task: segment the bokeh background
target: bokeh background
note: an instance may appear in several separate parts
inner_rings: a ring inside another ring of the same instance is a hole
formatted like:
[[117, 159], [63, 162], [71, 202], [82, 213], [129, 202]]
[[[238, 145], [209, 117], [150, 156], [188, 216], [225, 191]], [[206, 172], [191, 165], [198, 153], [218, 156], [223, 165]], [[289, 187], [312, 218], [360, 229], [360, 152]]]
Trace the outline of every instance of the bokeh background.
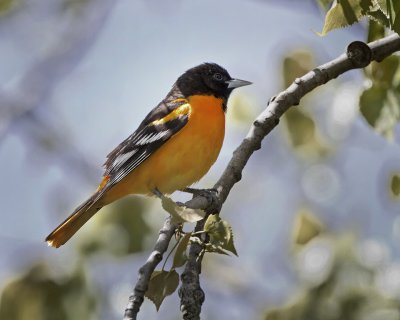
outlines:
[[[44, 237], [94, 190], [100, 179], [105, 155], [136, 128], [148, 111], [162, 99], [178, 76], [187, 69], [203, 62], [216, 62], [226, 67], [232, 76], [252, 81], [253, 85], [235, 91], [229, 102], [226, 140], [218, 161], [197, 187], [210, 187], [216, 181], [257, 114], [264, 109], [269, 98], [280, 91], [297, 76], [341, 54], [348, 43], [354, 40], [366, 40], [366, 23], [331, 32], [325, 38], [315, 34], [322, 29], [324, 13], [315, 1], [207, 0], [200, 1], [158, 0], [2, 0], [0, 4], [0, 200], [0, 320], [50, 319], [121, 319], [130, 292], [136, 279], [138, 269], [150, 252], [166, 214], [157, 199], [131, 196], [105, 208], [66, 245], [57, 250], [46, 247]], [[352, 71], [333, 81], [304, 98], [299, 106], [290, 111], [249, 161], [240, 183], [235, 186], [222, 211], [222, 217], [232, 225], [239, 258], [206, 254], [201, 280], [207, 297], [202, 310], [204, 319], [346, 319], [391, 320], [400, 319], [400, 266], [399, 259], [400, 223], [400, 155], [398, 126], [390, 140], [376, 133], [359, 114], [358, 104], [361, 91], [369, 85], [362, 71]], [[143, 304], [139, 319], [180, 319], [179, 300], [176, 293], [166, 299], [158, 312], [148, 299]], [[187, 199], [187, 195], [173, 194], [174, 199]]]

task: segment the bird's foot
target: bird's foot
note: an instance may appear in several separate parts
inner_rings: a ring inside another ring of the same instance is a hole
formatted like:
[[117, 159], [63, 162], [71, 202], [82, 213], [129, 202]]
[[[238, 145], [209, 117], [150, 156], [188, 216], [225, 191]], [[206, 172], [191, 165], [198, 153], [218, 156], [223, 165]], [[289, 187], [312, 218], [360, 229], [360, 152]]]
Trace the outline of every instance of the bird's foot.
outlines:
[[215, 206], [218, 202], [217, 193], [218, 195], [218, 190], [214, 188], [206, 189], [202, 189], [188, 188], [188, 187], [181, 190], [181, 191], [193, 194], [193, 197], [200, 196], [206, 198], [209, 204], [209, 206], [210, 208]]
[[157, 197], [161, 199], [164, 195], [156, 188], [153, 190], [152, 189], [152, 193]]

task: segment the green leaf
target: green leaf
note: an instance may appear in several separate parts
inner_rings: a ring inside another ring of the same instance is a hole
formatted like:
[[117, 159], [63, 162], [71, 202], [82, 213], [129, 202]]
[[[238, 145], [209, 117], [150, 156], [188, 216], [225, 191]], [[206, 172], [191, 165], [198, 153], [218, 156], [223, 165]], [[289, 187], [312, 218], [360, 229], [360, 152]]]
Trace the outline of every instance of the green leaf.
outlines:
[[392, 89], [388, 90], [387, 98], [384, 102], [383, 108], [382, 109], [381, 114], [376, 123], [375, 126], [376, 131], [384, 136], [389, 140], [393, 140], [394, 136], [394, 129], [396, 125], [400, 119], [400, 97], [399, 92]]
[[189, 242], [192, 235], [192, 233], [186, 233], [179, 241], [179, 243], [176, 249], [173, 261], [172, 268], [173, 269], [178, 268], [182, 266], [186, 263], [187, 259], [186, 250]]
[[387, 12], [387, 6], [388, 0], [376, 0], [376, 4], [378, 5], [380, 9], [384, 11], [386, 14]]
[[228, 255], [229, 257], [229, 254], [218, 245], [214, 245], [209, 243], [205, 245], [205, 251], [211, 253], [216, 253], [224, 255]]
[[221, 218], [216, 214], [211, 214], [213, 215], [209, 215], [205, 223], [204, 227], [204, 231], [208, 232], [209, 234], [214, 233], [218, 233], [221, 228]]
[[235, 121], [238, 124], [242, 124], [247, 126], [256, 116], [257, 114], [255, 106], [256, 104], [248, 97], [241, 93], [240, 94], [236, 94], [229, 99], [229, 108], [230, 112], [229, 112], [231, 120]]
[[381, 114], [384, 103], [385, 99], [386, 101], [387, 90], [379, 86], [373, 86], [365, 90], [364, 90], [360, 97], [360, 109], [361, 113], [369, 124], [374, 127]]
[[295, 79], [302, 76], [311, 70], [315, 68], [316, 64], [314, 57], [312, 53], [309, 49], [299, 49], [290, 52], [284, 57], [282, 65], [283, 69], [283, 77], [284, 81], [283, 85], [286, 89]]
[[3, 15], [9, 13], [19, 2], [20, 1], [14, 0], [0, 0], [0, 15]]
[[233, 239], [233, 234], [232, 229], [228, 222], [223, 220], [217, 215], [210, 215], [207, 219], [205, 224], [204, 229], [208, 234], [210, 238], [209, 247], [206, 246], [206, 250], [210, 252], [214, 252], [226, 254], [225, 250], [231, 252], [237, 256], [237, 252], [234, 246]]
[[391, 29], [396, 32], [400, 34], [400, 1], [396, 0], [375, 0], [376, 4], [375, 5], [376, 10], [369, 12], [369, 16], [377, 21], [384, 26]]
[[335, 0], [325, 16], [325, 21], [323, 29], [320, 35], [325, 35], [332, 30], [349, 26], [359, 21], [366, 15], [371, 21], [375, 21], [381, 25], [394, 31], [400, 34], [400, 1], [396, 0]]
[[372, 0], [335, 0], [332, 6], [325, 16], [325, 21], [322, 32], [321, 31], [320, 35], [325, 35], [329, 32], [335, 29], [349, 26], [360, 20], [364, 16], [374, 11], [379, 10], [379, 8], [376, 3]]
[[363, 92], [360, 98], [360, 111], [370, 125], [379, 133], [391, 140], [393, 137], [393, 132], [394, 128], [400, 119], [400, 91], [396, 89], [386, 89], [379, 85], [375, 85]]
[[390, 18], [390, 22], [391, 26], [393, 26], [397, 17], [400, 9], [400, 4], [398, 0], [386, 0], [386, 12]]
[[400, 8], [398, 0], [375, 0], [378, 7], [387, 15], [389, 19], [390, 25], [392, 25], [395, 17], [395, 14], [398, 10]]
[[148, 289], [144, 295], [149, 299], [155, 304], [157, 311], [158, 311], [162, 303], [165, 298], [173, 293], [177, 288], [179, 284], [179, 277], [178, 273], [174, 270], [169, 271], [154, 271], [150, 279]]
[[[371, 11], [368, 13], [369, 19], [370, 17], [370, 22], [374, 21], [375, 22], [383, 28], [384, 31], [384, 27], [390, 28], [390, 21], [388, 16], [381, 10], [377, 10], [375, 11]], [[372, 41], [374, 40], [370, 40], [368, 41]], [[377, 40], [376, 38], [375, 40]]]
[[205, 217], [205, 211], [198, 209], [193, 209], [182, 206], [177, 205], [171, 198], [165, 196], [161, 196], [162, 203], [162, 207], [171, 215], [172, 219], [172, 223], [195, 222], [199, 221]]
[[379, 63], [375, 62], [365, 69], [365, 73], [373, 82], [372, 86], [364, 91], [360, 98], [360, 111], [369, 124], [376, 129], [376, 131], [390, 139], [393, 137], [393, 130], [395, 126], [400, 119], [399, 115], [400, 111], [400, 58], [396, 56], [391, 56]]
[[283, 117], [281, 130], [283, 130], [286, 135], [288, 142], [297, 154], [305, 158], [318, 157], [324, 157], [331, 152], [329, 145], [325, 142], [316, 122], [314, 120], [312, 114], [306, 111], [302, 108], [290, 108]]
[[400, 198], [400, 177], [398, 174], [394, 174], [391, 178], [390, 188], [391, 190], [392, 195], [396, 198]]
[[322, 9], [327, 10], [328, 10], [329, 7], [332, 1], [330, 0], [318, 0], [318, 3]]
[[87, 6], [91, 0], [64, 0], [63, 3], [63, 7], [62, 5], [63, 10], [81, 10], [85, 8], [85, 6]]
[[387, 4], [387, 0], [374, 0], [374, 6], [369, 10], [368, 15], [371, 20], [369, 21], [375, 21], [381, 25], [382, 27], [386, 27], [388, 28], [391, 26], [392, 22], [390, 18], [390, 14], [388, 12], [386, 4]]
[[318, 147], [318, 142], [315, 137], [316, 131], [316, 127], [315, 122], [310, 115], [301, 110], [297, 108], [291, 108], [285, 113], [284, 117], [284, 121], [287, 126], [290, 142], [294, 148], [295, 148], [311, 144], [314, 144], [315, 147]]
[[394, 21], [394, 22], [391, 29], [400, 35], [400, 8], [398, 9], [397, 10], [395, 14]]
[[368, 36], [368, 42], [371, 42], [379, 39], [384, 37], [385, 33], [385, 27], [381, 24], [376, 21], [372, 20], [369, 21]]
[[234, 255], [238, 256], [236, 249], [234, 245], [234, 240], [233, 242], [234, 237], [233, 236], [233, 232], [231, 226], [225, 221], [224, 220], [224, 224], [229, 230], [229, 235], [228, 240], [225, 246], [223, 246], [223, 250], [224, 249], [228, 251], [233, 253]]
[[312, 214], [306, 210], [303, 209], [296, 215], [294, 223], [293, 232], [293, 243], [300, 245], [305, 245], [311, 240], [319, 235], [323, 231], [323, 227], [320, 221]]
[[[290, 108], [285, 114], [282, 119], [283, 125], [280, 130], [284, 130], [289, 143], [295, 150], [306, 157], [314, 156], [323, 156], [329, 153], [329, 147], [321, 138], [322, 136], [312, 116], [312, 114], [303, 108]], [[303, 49], [304, 50], [296, 50], [291, 52], [284, 58], [282, 63], [283, 71], [284, 87], [288, 87], [295, 79], [302, 76], [315, 67], [315, 60], [311, 52]], [[304, 101], [301, 102], [303, 105]]]
[[395, 56], [390, 56], [379, 63], [375, 62], [371, 63], [371, 65], [369, 69], [370, 73], [370, 77], [374, 82], [378, 82], [381, 85], [389, 89], [393, 85], [394, 78], [398, 69], [400, 61], [399, 62], [399, 57]]

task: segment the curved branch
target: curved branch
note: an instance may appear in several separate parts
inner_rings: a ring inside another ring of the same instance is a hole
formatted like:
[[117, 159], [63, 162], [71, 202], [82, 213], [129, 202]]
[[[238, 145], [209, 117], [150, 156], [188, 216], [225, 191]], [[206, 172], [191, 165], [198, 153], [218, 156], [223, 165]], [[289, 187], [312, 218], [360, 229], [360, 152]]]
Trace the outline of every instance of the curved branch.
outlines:
[[262, 140], [272, 131], [279, 122], [279, 118], [292, 106], [299, 104], [301, 98], [309, 92], [344, 73], [350, 70], [355, 69], [360, 67], [358, 61], [363, 60], [364, 55], [369, 55], [370, 59], [367, 64], [363, 63], [364, 68], [372, 61], [381, 61], [388, 56], [400, 50], [400, 37], [397, 35], [392, 35], [367, 45], [372, 53], [362, 52], [360, 57], [359, 47], [353, 48], [349, 44], [347, 52], [341, 55], [337, 58], [316, 68], [300, 78], [298, 78], [285, 90], [279, 93], [276, 97], [260, 115], [256, 119], [250, 129], [246, 137], [235, 151], [227, 167], [214, 187], [218, 192], [218, 199], [220, 207], [225, 202], [234, 184], [240, 181], [242, 172], [248, 160], [254, 151], [260, 149]]
[[[307, 93], [350, 70], [365, 67], [372, 61], [381, 61], [388, 56], [400, 50], [400, 38], [397, 33], [368, 44], [358, 41], [351, 43], [347, 48], [346, 52], [335, 59], [314, 69], [295, 81], [285, 90], [281, 92], [269, 103], [267, 107], [257, 118], [253, 123], [246, 137], [233, 153], [232, 157], [221, 177], [213, 187], [218, 191], [215, 201], [211, 203], [204, 197], [196, 197], [186, 203], [187, 207], [201, 208], [207, 211], [212, 207], [214, 213], [218, 213], [234, 185], [241, 180], [242, 172], [252, 154], [261, 147], [262, 140], [278, 125], [280, 117], [292, 106], [298, 105], [300, 101]], [[181, 296], [181, 308], [183, 312], [184, 319], [199, 319], [200, 310], [204, 299], [189, 299], [200, 292], [199, 276], [201, 269], [201, 261], [195, 253], [199, 251], [199, 244], [193, 243], [190, 248], [189, 260], [182, 276], [182, 284], [180, 292], [185, 292], [186, 297]], [[185, 273], [190, 273], [191, 277], [187, 278], [192, 281], [183, 281]], [[187, 300], [197, 305], [186, 305]], [[199, 221], [196, 228], [205, 222]]]
[[[300, 78], [296, 79], [287, 89], [278, 94], [275, 98], [271, 100], [266, 109], [257, 117], [245, 138], [233, 153], [232, 157], [226, 168], [214, 187], [217, 191], [216, 197], [207, 198], [199, 195], [186, 202], [185, 206], [195, 209], [202, 209], [209, 213], [219, 213], [231, 190], [235, 184], [241, 180], [242, 172], [252, 154], [261, 147], [261, 141], [279, 124], [279, 119], [291, 106], [298, 105], [301, 99], [309, 92], [344, 73], [350, 70], [365, 67], [372, 61], [381, 61], [388, 56], [400, 50], [400, 37], [396, 34], [368, 44], [358, 41], [351, 43], [347, 48], [347, 52], [333, 60], [316, 68]], [[202, 248], [197, 242], [190, 245], [188, 261], [184, 271], [181, 276], [182, 283], [179, 293], [181, 300], [181, 309], [184, 319], [200, 319], [201, 305], [204, 301], [204, 293], [200, 286], [199, 278], [202, 260], [200, 253]], [[139, 271], [139, 278], [133, 294], [129, 297], [129, 303], [125, 312], [124, 320], [136, 319], [137, 314], [141, 305], [151, 275], [166, 249], [176, 227], [170, 223], [167, 219], [162, 229], [153, 252], [145, 264]], [[196, 230], [202, 230], [207, 217], [196, 224]]]

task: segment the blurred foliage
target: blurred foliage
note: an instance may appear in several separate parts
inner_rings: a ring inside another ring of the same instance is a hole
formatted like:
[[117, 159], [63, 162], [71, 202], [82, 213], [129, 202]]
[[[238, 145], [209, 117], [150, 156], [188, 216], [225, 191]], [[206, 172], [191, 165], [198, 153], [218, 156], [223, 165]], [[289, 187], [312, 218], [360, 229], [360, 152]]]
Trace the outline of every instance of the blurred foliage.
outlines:
[[321, 233], [323, 229], [322, 225], [312, 214], [312, 213], [305, 209], [301, 209], [296, 216], [294, 222], [293, 233], [292, 240], [295, 245], [304, 245], [317, 236]]
[[327, 11], [328, 10], [330, 5], [332, 4], [332, 0], [317, 0], [317, 2], [323, 10]]
[[360, 100], [360, 111], [368, 123], [379, 133], [383, 135], [387, 138], [392, 140], [394, 133], [394, 128], [400, 120], [400, 57], [396, 56], [391, 56], [379, 63], [373, 61], [368, 67], [364, 69], [364, 73], [369, 80], [367, 88], [361, 93]]
[[83, 8], [89, 4], [87, 3], [93, 0], [63, 0], [63, 9], [66, 10], [74, 10], [77, 12], [78, 12]]
[[107, 253], [119, 257], [143, 250], [145, 238], [151, 231], [144, 218], [147, 208], [145, 200], [138, 197], [127, 197], [103, 209], [101, 213], [96, 216], [100, 219], [94, 219], [85, 232], [80, 233], [78, 244], [82, 255], [78, 265], [70, 274], [57, 275], [42, 264], [33, 265], [29, 271], [10, 282], [3, 288], [0, 301], [0, 319], [18, 320], [33, 319], [49, 320], [80, 319], [96, 319], [96, 303], [103, 299], [99, 293], [94, 294], [87, 285], [86, 280], [89, 271], [83, 268], [85, 262], [97, 253]]
[[18, 5], [21, 0], [0, 0], [0, 16], [6, 14], [7, 14]]
[[[296, 296], [290, 298], [288, 303], [279, 308], [272, 308], [266, 312], [265, 320], [387, 320], [400, 320], [400, 296], [386, 294], [386, 287], [391, 285], [390, 277], [396, 277], [396, 273], [387, 266], [382, 258], [384, 249], [374, 243], [375, 251], [371, 247], [371, 243], [357, 243], [353, 237], [348, 235], [336, 235], [326, 232], [315, 233], [315, 236], [293, 252], [293, 258], [301, 285]], [[313, 216], [314, 225], [320, 230], [320, 222]], [[304, 221], [304, 218], [297, 217], [297, 221]], [[386, 277], [390, 281], [380, 281]], [[295, 225], [295, 229], [299, 227]]]
[[[370, 66], [365, 69], [365, 75], [370, 81], [367, 88], [362, 93], [360, 99], [360, 110], [366, 121], [380, 133], [389, 139], [393, 139], [393, 130], [400, 119], [400, 104], [399, 61], [400, 57], [393, 55], [380, 63], [372, 62]], [[388, 0], [345, 0], [343, 1], [334, 1], [325, 18], [325, 23], [322, 31], [322, 35], [337, 28], [348, 26], [358, 21], [365, 16], [369, 17], [368, 41], [373, 41], [382, 38], [386, 33], [386, 28], [391, 29], [400, 34], [400, 1]], [[324, 4], [322, 7], [327, 8]]]
[[377, 22], [383, 26], [389, 28], [398, 33], [400, 33], [400, 2], [396, 0], [334, 0], [325, 17], [325, 21], [321, 35], [325, 35], [332, 30], [349, 26], [361, 20], [361, 18], [366, 17]]
[[390, 187], [391, 193], [394, 198], [400, 199], [400, 174], [395, 174], [391, 176]]
[[283, 84], [285, 88], [289, 86], [295, 79], [302, 76], [314, 68], [316, 64], [315, 60], [311, 52], [307, 49], [299, 49], [288, 53], [283, 59], [283, 78], [284, 82]]
[[[321, 134], [312, 115], [304, 106], [307, 102], [307, 98], [302, 99], [301, 106], [291, 108], [286, 112], [282, 118], [290, 143], [295, 150], [296, 151], [307, 156], [313, 155], [324, 156], [329, 152], [328, 146], [323, 142]], [[314, 68], [316, 64], [313, 55], [307, 50], [297, 50], [288, 53], [283, 59], [283, 84], [286, 89], [295, 79], [302, 76]]]
[[95, 295], [88, 288], [84, 274], [79, 267], [71, 275], [60, 277], [56, 277], [50, 273], [49, 269], [44, 264], [35, 264], [25, 274], [10, 282], [3, 290], [0, 301], [0, 319], [9, 320], [27, 320], [38, 319], [43, 320], [90, 319], [95, 315], [96, 303]]
[[385, 36], [385, 27], [377, 22], [373, 20], [370, 20], [369, 24], [367, 41], [370, 42], [375, 41]]
[[98, 214], [99, 219], [91, 222], [95, 227], [90, 229], [80, 237], [80, 248], [83, 255], [89, 255], [101, 251], [105, 251], [116, 256], [123, 256], [144, 250], [144, 245], [145, 237], [152, 231], [146, 222], [144, 216], [147, 210], [147, 203], [143, 198], [130, 196], [116, 202], [106, 207]]
[[[368, 123], [378, 132], [390, 140], [393, 140], [393, 132], [394, 128], [400, 120], [400, 56], [392, 55], [379, 63], [373, 62], [365, 69], [365, 75], [370, 81], [360, 97], [360, 110], [362, 115]], [[400, 1], [396, 0], [343, 0], [341, 1], [333, 1], [332, 5], [326, 14], [324, 27], [321, 33], [323, 35], [337, 28], [345, 27], [359, 21], [363, 17], [369, 18], [368, 29], [368, 41], [373, 41], [384, 37], [388, 28], [400, 34]], [[322, 8], [327, 8], [325, 0]]]
[[229, 102], [228, 111], [229, 109], [229, 115], [233, 121], [234, 121], [238, 124], [241, 124], [248, 127], [249, 123], [252, 123], [257, 116], [257, 111], [254, 106], [257, 105], [251, 99], [251, 98], [239, 92], [235, 92], [235, 94], [230, 97]]

